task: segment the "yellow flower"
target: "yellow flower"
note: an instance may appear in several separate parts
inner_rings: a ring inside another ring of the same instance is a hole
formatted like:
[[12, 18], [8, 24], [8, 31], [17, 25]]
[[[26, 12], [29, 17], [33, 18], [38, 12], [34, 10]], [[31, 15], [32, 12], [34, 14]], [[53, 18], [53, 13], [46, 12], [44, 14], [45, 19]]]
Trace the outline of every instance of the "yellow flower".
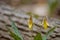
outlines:
[[31, 15], [28, 21], [28, 25], [30, 30], [32, 30], [33, 22], [32, 17]]
[[45, 30], [47, 29], [49, 25], [47, 21], [47, 20], [46, 16], [43, 20], [43, 26]]

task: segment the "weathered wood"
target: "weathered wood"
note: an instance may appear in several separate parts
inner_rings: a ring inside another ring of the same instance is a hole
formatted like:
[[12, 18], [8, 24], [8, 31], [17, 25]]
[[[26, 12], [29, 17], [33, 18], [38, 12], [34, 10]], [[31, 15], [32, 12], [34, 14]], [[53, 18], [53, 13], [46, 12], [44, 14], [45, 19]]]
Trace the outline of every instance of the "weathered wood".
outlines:
[[[24, 38], [24, 40], [29, 40], [31, 36], [29, 32], [28, 25], [27, 24], [29, 16], [26, 14], [25, 13], [25, 12], [20, 11], [22, 10], [18, 10], [6, 5], [6, 6], [2, 4], [0, 8], [0, 40], [13, 40], [13, 39], [8, 32], [7, 28], [6, 27], [6, 26], [11, 27], [10, 22], [8, 18], [10, 15], [10, 17], [16, 24], [16, 25], [23, 36]], [[33, 38], [36, 34], [37, 33], [41, 31], [42, 33], [43, 36], [46, 32], [43, 28], [44, 27], [40, 26], [40, 22], [42, 21], [39, 21], [43, 19], [39, 18], [38, 20], [33, 17], [34, 22], [33, 31], [33, 36], [32, 34]], [[54, 33], [56, 33], [57, 30], [60, 30], [60, 25], [60, 21], [58, 19], [54, 18], [55, 19], [51, 18], [48, 18], [48, 21], [50, 25], [51, 26], [59, 25], [58, 27], [59, 29], [55, 30]], [[57, 39], [60, 40], [59, 37], [58, 39], [56, 35], [56, 37]], [[54, 39], [52, 40], [56, 40], [51, 37], [52, 39], [50, 40]], [[59, 34], [60, 32], [60, 31], [58, 32]], [[48, 30], [51, 28], [50, 26], [50, 28]], [[55, 35], [56, 34], [54, 34], [54, 35]], [[49, 38], [48, 37], [48, 39], [49, 39]]]

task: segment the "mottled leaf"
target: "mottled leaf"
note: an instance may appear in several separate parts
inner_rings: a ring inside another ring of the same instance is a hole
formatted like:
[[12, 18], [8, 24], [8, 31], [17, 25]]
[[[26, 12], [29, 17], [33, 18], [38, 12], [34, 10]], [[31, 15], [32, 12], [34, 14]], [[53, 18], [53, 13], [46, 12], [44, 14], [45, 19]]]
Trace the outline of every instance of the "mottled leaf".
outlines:
[[7, 27], [8, 31], [9, 33], [10, 31], [10, 35], [15, 39], [13, 40], [21, 40], [21, 38], [13, 32], [12, 32], [10, 28]]
[[44, 40], [47, 40], [47, 37], [45, 35], [41, 38]]
[[38, 33], [34, 38], [34, 40], [42, 40], [42, 36], [41, 33]]
[[9, 18], [11, 22], [11, 27], [13, 30], [13, 31], [15, 34], [16, 35], [22, 39], [20, 40], [23, 40], [23, 38], [21, 34], [18, 30], [18, 29], [15, 24], [14, 21], [11, 20], [10, 17]]
[[52, 35], [51, 34], [57, 27], [56, 26], [52, 28], [46, 33], [46, 36]]

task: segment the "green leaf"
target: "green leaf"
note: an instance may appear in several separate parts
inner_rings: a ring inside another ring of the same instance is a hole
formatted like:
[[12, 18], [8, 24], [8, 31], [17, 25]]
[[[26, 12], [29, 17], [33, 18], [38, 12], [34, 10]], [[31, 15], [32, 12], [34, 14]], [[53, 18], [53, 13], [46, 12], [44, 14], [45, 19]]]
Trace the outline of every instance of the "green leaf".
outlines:
[[42, 39], [44, 40], [48, 40], [46, 39], [50, 36], [49, 35], [53, 34], [52, 33], [57, 27], [56, 26], [54, 27], [49, 30], [48, 31], [43, 37]]
[[46, 36], [52, 35], [51, 34], [57, 27], [56, 26], [52, 28], [46, 33]]
[[11, 36], [15, 39], [13, 40], [21, 40], [21, 38], [14, 33], [12, 32], [10, 32]]
[[13, 21], [9, 18], [10, 19], [12, 28], [15, 34], [16, 35], [22, 39], [20, 40], [23, 40], [23, 38], [21, 34], [18, 30], [18, 29], [15, 24], [14, 21]]
[[10, 34], [14, 39], [15, 40], [21, 40], [21, 38], [11, 31], [10, 31], [9, 27], [8, 30], [10, 33]]
[[42, 38], [43, 40], [47, 40], [47, 38], [45, 34]]
[[34, 40], [42, 40], [42, 36], [41, 33], [38, 33], [34, 38]]

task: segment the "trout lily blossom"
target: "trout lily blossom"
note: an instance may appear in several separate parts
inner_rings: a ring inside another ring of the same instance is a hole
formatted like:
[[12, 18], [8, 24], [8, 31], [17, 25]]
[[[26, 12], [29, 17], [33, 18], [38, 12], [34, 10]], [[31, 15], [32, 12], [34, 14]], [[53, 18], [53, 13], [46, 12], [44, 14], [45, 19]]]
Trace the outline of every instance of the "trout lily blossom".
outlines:
[[49, 25], [47, 21], [47, 20], [46, 16], [43, 20], [42, 24], [44, 29], [46, 30], [47, 29]]
[[30, 30], [32, 30], [33, 22], [32, 17], [31, 15], [28, 21], [28, 26]]

